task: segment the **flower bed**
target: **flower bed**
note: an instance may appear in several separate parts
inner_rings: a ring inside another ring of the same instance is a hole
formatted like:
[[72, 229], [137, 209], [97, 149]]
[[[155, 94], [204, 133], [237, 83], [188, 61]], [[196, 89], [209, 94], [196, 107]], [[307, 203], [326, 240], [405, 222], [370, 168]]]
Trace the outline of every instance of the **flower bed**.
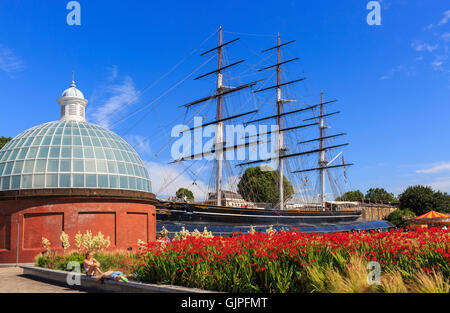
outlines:
[[[405, 232], [401, 230], [379, 233], [372, 232], [350, 233], [341, 232], [324, 234], [304, 233], [299, 231], [244, 234], [237, 233], [231, 237], [216, 236], [211, 238], [200, 236], [183, 235], [174, 240], [144, 244], [139, 253], [114, 255], [100, 254], [96, 257], [102, 264], [107, 262], [110, 268], [119, 268], [125, 271], [137, 273], [141, 280], [152, 283], [160, 283], [228, 292], [418, 292], [448, 292], [450, 271], [449, 231], [438, 229], [417, 229]], [[365, 267], [369, 261], [377, 261], [381, 268], [381, 277], [380, 284], [374, 285], [368, 284], [367, 277], [370, 271]], [[46, 267], [57, 266], [64, 263], [60, 261], [52, 265], [48, 261]], [[75, 254], [71, 254], [62, 259], [66, 260]]]

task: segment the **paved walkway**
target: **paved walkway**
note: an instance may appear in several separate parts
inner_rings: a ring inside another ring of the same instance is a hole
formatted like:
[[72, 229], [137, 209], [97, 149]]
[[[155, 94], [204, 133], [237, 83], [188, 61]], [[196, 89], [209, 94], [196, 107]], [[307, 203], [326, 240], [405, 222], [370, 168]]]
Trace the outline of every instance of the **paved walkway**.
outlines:
[[36, 280], [23, 276], [23, 269], [16, 267], [9, 267], [5, 268], [0, 268], [0, 293], [79, 293], [84, 291], [75, 290], [62, 286], [55, 285]]

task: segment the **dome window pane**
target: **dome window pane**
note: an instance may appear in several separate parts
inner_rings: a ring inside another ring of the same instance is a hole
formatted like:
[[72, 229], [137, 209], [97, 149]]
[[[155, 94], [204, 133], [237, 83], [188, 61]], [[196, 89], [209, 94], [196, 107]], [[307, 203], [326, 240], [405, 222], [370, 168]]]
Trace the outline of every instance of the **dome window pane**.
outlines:
[[32, 159], [36, 157], [38, 149], [36, 147], [33, 147], [29, 148], [29, 150], [27, 156], [28, 159]]
[[47, 174], [46, 177], [46, 187], [55, 188], [59, 187], [58, 186], [58, 175], [56, 174]]
[[108, 188], [108, 175], [98, 175], [98, 187], [101, 188]]
[[88, 137], [89, 135], [86, 129], [82, 128], [80, 130], [82, 136], [84, 136]]
[[117, 164], [118, 168], [118, 172], [119, 174], [123, 174], [126, 175], [127, 173], [125, 165], [123, 162], [118, 162]]
[[33, 137], [31, 137], [27, 138], [27, 139], [23, 145], [25, 147], [31, 146], [30, 145], [33, 139]]
[[65, 145], [71, 146], [72, 144], [72, 137], [67, 135], [64, 135], [63, 138], [62, 144]]
[[41, 159], [37, 160], [36, 159], [35, 169], [34, 167], [34, 172], [39, 173], [45, 172], [46, 168], [46, 164], [47, 160]]
[[86, 146], [92, 146], [92, 144], [90, 138], [88, 137], [82, 136], [84, 137], [81, 137], [83, 145]]
[[127, 171], [129, 175], [134, 175], [132, 176], [136, 175], [134, 173], [133, 167], [130, 163], [126, 163], [126, 165]]
[[41, 143], [43, 138], [42, 136], [39, 136], [35, 137], [35, 138], [32, 144], [34, 146], [39, 146]]
[[83, 158], [83, 148], [81, 147], [73, 147], [73, 157], [76, 158]]
[[98, 160], [96, 161], [97, 163], [97, 172], [100, 173], [107, 173], [108, 171], [107, 165], [106, 161], [102, 160]]
[[6, 165], [3, 175], [9, 175], [11, 174], [14, 162], [9, 162], [7, 163], [6, 164]]
[[61, 135], [63, 130], [62, 127], [59, 127], [55, 129], [55, 133], [53, 134], [57, 135]]
[[28, 149], [24, 148], [22, 150], [21, 148], [17, 158], [20, 159], [25, 159], [26, 155], [28, 151]]
[[73, 187], [84, 187], [84, 174], [73, 174]]
[[118, 177], [114, 175], [113, 177], [113, 175], [109, 175], [110, 188], [116, 188], [120, 187], [118, 185]]
[[125, 176], [120, 176], [120, 188], [128, 189], [128, 178]]
[[43, 138], [42, 145], [50, 145], [52, 137], [53, 136], [46, 136]]
[[47, 147], [40, 147], [38, 155], [39, 158], [47, 158], [48, 156], [49, 148]]
[[122, 156], [119, 150], [113, 150], [116, 160], [121, 161], [123, 160]]
[[99, 139], [96, 137], [91, 137], [92, 142], [93, 146], [97, 147], [101, 147], [102, 146]]
[[14, 175], [16, 176], [12, 176], [11, 183], [11, 189], [20, 189], [20, 175]]
[[24, 173], [33, 173], [34, 165], [35, 161], [33, 160], [26, 160], [24, 165], [23, 172]]
[[74, 161], [73, 159], [73, 172], [84, 172], [84, 164], [83, 160], [79, 159], [75, 159]]
[[97, 187], [97, 175], [93, 174], [86, 174], [86, 187]]
[[61, 157], [64, 158], [69, 158], [71, 157], [71, 153], [72, 149], [69, 145], [69, 147], [63, 146], [61, 150]]
[[105, 155], [103, 149], [98, 147], [96, 147], [94, 148], [95, 152], [95, 157], [98, 159], [105, 159]]
[[129, 161], [129, 158], [126, 152], [127, 151], [121, 150], [120, 151], [122, 155], [122, 160], [125, 161]]
[[107, 140], [104, 138], [100, 138], [100, 140], [102, 144], [103, 147], [110, 147], [108, 140]]
[[5, 167], [5, 163], [0, 163], [0, 177], [3, 173], [4, 167]]
[[33, 188], [44, 188], [45, 186], [45, 175], [41, 174], [36, 174], [34, 175], [33, 176]]
[[105, 155], [107, 160], [115, 160], [114, 154], [112, 150], [107, 148], [104, 149]]
[[138, 190], [142, 190], [142, 180], [140, 178], [136, 178], [136, 189]]
[[132, 189], [136, 189], [136, 179], [133, 177], [129, 177], [129, 188]]
[[61, 187], [65, 188], [70, 187], [70, 174], [59, 174], [59, 187]]
[[75, 136], [71, 139], [73, 139], [73, 145], [76, 146], [82, 146], [82, 144], [81, 137]]
[[52, 144], [53, 146], [57, 146], [61, 145], [61, 137], [60, 135], [56, 135], [53, 137]]
[[9, 190], [10, 188], [10, 176], [4, 176], [2, 179], [2, 189], [5, 190]]
[[5, 153], [3, 159], [2, 157], [2, 161], [4, 161], [8, 160], [9, 156], [10, 155], [12, 151], [11, 150], [7, 150], [9, 151], [5, 151], [7, 152]]
[[14, 167], [13, 173], [16, 174], [20, 174], [22, 171], [23, 166], [24, 162], [25, 161], [16, 161]]
[[64, 130], [63, 133], [65, 136], [63, 137], [66, 137], [66, 135], [69, 135], [70, 138], [71, 132], [71, 126], [69, 123]]
[[84, 154], [85, 158], [94, 158], [94, 152], [92, 147], [85, 147], [84, 150]]
[[12, 149], [12, 152], [9, 158], [9, 160], [13, 160], [12, 161], [16, 160], [17, 156], [17, 155], [19, 151], [18, 149], [14, 149], [13, 151]]
[[111, 173], [117, 173], [117, 167], [116, 163], [112, 161], [109, 161], [107, 162], [108, 166], [108, 172]]
[[54, 127], [50, 127], [47, 132], [46, 135], [48, 136], [52, 136], [54, 134], [55, 130], [55, 128]]
[[95, 173], [96, 171], [95, 160], [85, 160], [85, 171], [88, 172], [93, 172]]
[[70, 172], [71, 170], [71, 162], [70, 158], [69, 160], [62, 159], [61, 161], [60, 159], [60, 172]]
[[48, 160], [47, 171], [50, 172], [58, 172], [59, 166], [59, 160], [55, 159], [50, 159]]
[[60, 154], [60, 147], [52, 147], [51, 146], [50, 151], [49, 157], [54, 158], [59, 158]]
[[21, 188], [23, 189], [27, 189], [32, 188], [32, 175], [22, 175], [21, 178]]

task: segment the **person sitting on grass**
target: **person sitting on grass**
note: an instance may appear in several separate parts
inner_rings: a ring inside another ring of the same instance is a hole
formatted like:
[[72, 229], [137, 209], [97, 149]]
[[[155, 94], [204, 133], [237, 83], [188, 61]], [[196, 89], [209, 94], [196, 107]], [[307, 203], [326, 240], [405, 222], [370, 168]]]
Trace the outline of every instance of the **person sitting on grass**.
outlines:
[[105, 279], [109, 279], [117, 281], [121, 281], [128, 282], [128, 279], [133, 279], [136, 277], [132, 274], [128, 275], [126, 275], [122, 272], [118, 271], [108, 271], [96, 277], [96, 281], [100, 281], [101, 280], [103, 284], [103, 280]]
[[98, 274], [102, 275], [103, 273], [100, 269], [100, 264], [93, 256], [93, 250], [89, 250], [85, 253], [84, 268], [87, 276], [95, 276]]

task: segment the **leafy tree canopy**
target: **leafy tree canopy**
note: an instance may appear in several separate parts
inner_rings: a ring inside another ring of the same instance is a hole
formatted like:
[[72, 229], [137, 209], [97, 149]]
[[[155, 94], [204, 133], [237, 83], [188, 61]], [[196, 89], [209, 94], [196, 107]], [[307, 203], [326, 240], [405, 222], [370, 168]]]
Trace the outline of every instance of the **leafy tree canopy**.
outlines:
[[381, 188], [372, 188], [368, 190], [365, 196], [366, 199], [373, 199], [379, 201], [384, 201], [395, 202], [396, 200], [394, 194], [387, 192], [385, 189]]
[[385, 219], [386, 220], [394, 225], [394, 226], [399, 227], [406, 228], [408, 225], [407, 221], [403, 220], [402, 217], [403, 216], [409, 217], [413, 217], [417, 216], [413, 212], [409, 210], [405, 210], [397, 209], [388, 215]]
[[1, 150], [4, 146], [5, 145], [11, 140], [13, 139], [10, 137], [5, 137], [1, 136], [0, 139], [0, 148]]
[[420, 215], [428, 212], [432, 210], [444, 213], [450, 213], [450, 197], [447, 193], [443, 193], [439, 191], [434, 191], [431, 187], [419, 185], [408, 187], [403, 193], [399, 195], [400, 207], [403, 210], [408, 209], [415, 213], [416, 215]]
[[187, 200], [192, 201], [194, 200], [194, 197], [193, 192], [188, 189], [184, 188], [179, 188], [176, 193], [176, 197], [179, 199], [184, 199], [184, 196], [188, 197], [187, 198]]
[[[266, 165], [265, 167], [248, 167], [237, 185], [239, 194], [247, 201], [265, 203], [275, 203], [279, 202], [279, 173]], [[294, 188], [287, 178], [283, 176], [284, 198], [285, 201], [291, 198], [294, 193]]]
[[345, 193], [341, 196], [336, 198], [336, 201], [356, 201], [362, 199], [364, 199], [364, 194], [359, 190], [355, 190], [353, 191], [349, 191]]

